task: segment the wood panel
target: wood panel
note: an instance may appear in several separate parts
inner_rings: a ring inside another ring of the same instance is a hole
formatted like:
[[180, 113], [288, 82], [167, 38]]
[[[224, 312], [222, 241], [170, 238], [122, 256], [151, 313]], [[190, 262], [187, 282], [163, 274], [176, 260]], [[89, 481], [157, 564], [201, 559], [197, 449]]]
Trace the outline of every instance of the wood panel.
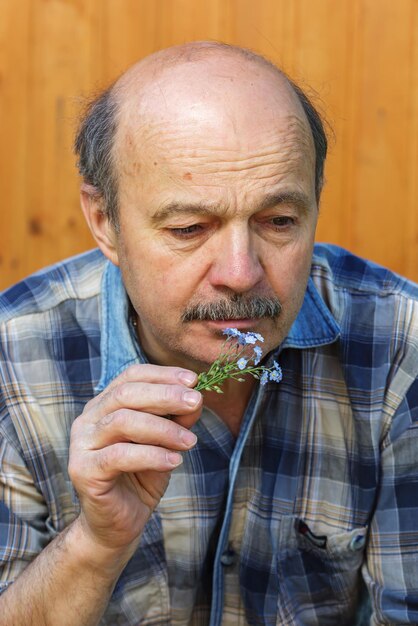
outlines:
[[190, 40], [217, 39], [252, 48], [267, 55], [312, 93], [334, 129], [317, 239], [336, 242], [418, 281], [418, 0], [215, 0], [0, 0], [0, 198], [0, 288], [45, 265], [93, 246], [79, 208], [78, 183], [71, 146], [78, 111], [84, 98], [106, 85], [136, 60], [162, 47]]

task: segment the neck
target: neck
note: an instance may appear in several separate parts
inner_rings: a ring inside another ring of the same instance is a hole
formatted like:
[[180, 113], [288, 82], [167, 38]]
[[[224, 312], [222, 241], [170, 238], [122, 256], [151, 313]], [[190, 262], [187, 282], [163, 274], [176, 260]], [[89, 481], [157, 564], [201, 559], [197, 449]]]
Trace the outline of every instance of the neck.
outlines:
[[252, 377], [248, 377], [244, 382], [239, 382], [232, 380], [226, 380], [222, 387], [223, 393], [219, 394], [215, 392], [203, 392], [204, 396], [204, 405], [216, 413], [228, 427], [235, 437], [238, 435], [243, 417], [256, 382]]

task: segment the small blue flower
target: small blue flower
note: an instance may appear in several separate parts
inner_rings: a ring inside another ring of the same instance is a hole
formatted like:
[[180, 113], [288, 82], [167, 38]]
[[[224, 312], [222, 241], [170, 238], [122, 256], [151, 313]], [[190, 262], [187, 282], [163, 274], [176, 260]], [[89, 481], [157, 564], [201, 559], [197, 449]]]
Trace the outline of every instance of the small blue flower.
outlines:
[[239, 329], [233, 328], [227, 328], [223, 330], [223, 334], [228, 336], [231, 337], [239, 337], [241, 336], [241, 332], [237, 330]]
[[269, 379], [268, 371], [265, 370], [261, 376], [260, 379], [260, 384], [262, 385], [266, 385]]
[[253, 333], [247, 333], [244, 335], [245, 343], [245, 344], [249, 345], [250, 344], [254, 344], [258, 341], [257, 340]]
[[246, 368], [248, 362], [245, 358], [241, 357], [237, 362], [238, 369], [243, 370]]
[[251, 331], [245, 334], [247, 344], [254, 344], [258, 341], [260, 342], [264, 342], [264, 339], [261, 334]]
[[279, 364], [274, 360], [273, 363], [273, 368], [277, 370], [280, 370], [281, 373], [281, 368]]
[[260, 362], [262, 355], [262, 350], [260, 347], [256, 346], [254, 349], [254, 363], [256, 366]]
[[282, 380], [282, 371], [280, 367], [277, 370], [277, 368], [271, 371], [270, 370], [269, 379], [272, 381], [274, 381], [278, 383]]

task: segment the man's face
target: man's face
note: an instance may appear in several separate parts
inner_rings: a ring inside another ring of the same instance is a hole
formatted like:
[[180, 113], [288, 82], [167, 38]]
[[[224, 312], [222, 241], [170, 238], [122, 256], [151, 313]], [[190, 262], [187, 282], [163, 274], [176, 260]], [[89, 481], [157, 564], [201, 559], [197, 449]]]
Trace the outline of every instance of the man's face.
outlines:
[[[153, 361], [163, 364], [176, 364], [198, 369], [213, 361], [218, 355], [222, 340], [222, 329], [230, 327], [259, 332], [265, 337], [264, 350], [269, 351], [284, 339], [301, 306], [309, 274], [317, 215], [314, 184], [314, 148], [308, 125], [299, 106], [288, 91], [263, 78], [263, 72], [253, 68], [253, 75], [236, 78], [242, 65], [235, 69], [225, 66], [217, 73], [209, 67], [212, 78], [204, 77], [203, 69], [189, 66], [170, 69], [170, 82], [165, 75], [154, 81], [145, 101], [125, 108], [117, 137], [120, 231], [116, 238], [116, 250], [124, 282], [138, 317], [138, 328], [143, 347]], [[277, 317], [241, 318], [249, 309], [231, 306], [232, 319], [224, 319], [226, 308], [216, 308], [215, 304], [235, 302], [253, 303], [258, 298], [268, 302], [280, 299], [281, 311]], [[205, 309], [221, 320], [195, 320], [196, 305], [211, 305]], [[184, 322], [185, 312], [193, 319]]]

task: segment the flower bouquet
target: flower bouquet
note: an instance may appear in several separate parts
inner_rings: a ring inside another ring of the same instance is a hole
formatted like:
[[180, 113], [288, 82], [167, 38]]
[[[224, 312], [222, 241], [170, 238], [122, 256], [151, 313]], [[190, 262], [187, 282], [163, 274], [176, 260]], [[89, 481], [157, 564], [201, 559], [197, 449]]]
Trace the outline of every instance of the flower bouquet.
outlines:
[[[278, 383], [282, 380], [282, 369], [275, 360], [271, 369], [259, 364], [263, 355], [261, 347], [255, 344], [264, 343], [264, 338], [259, 333], [251, 332], [241, 332], [235, 328], [227, 328], [223, 332], [226, 337], [219, 356], [212, 364], [207, 372], [200, 372], [195, 390], [200, 391], [205, 390], [223, 393], [221, 386], [226, 379], [233, 379], [243, 383], [245, 374], [260, 380], [260, 384], [265, 385], [269, 380]], [[252, 354], [248, 354], [252, 347]]]

